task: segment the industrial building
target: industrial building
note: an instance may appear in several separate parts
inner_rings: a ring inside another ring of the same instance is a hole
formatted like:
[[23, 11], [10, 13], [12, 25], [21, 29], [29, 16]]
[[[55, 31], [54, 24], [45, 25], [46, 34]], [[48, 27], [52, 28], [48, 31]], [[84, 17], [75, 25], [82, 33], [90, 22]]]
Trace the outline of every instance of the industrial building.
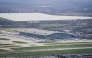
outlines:
[[20, 33], [18, 34], [21, 35], [25, 35], [23, 36], [33, 37], [41, 39], [65, 39], [70, 38], [74, 38], [76, 37], [72, 34], [62, 32], [54, 31], [44, 30], [40, 29], [30, 28], [31, 29], [19, 30], [14, 30]]

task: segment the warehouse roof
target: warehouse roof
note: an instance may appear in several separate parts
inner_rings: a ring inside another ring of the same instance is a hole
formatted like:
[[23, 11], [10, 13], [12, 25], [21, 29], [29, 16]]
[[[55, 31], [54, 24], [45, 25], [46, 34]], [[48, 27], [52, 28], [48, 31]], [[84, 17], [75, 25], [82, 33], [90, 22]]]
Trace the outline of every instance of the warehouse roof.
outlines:
[[29, 28], [30, 29], [18, 30], [20, 32], [32, 33], [35, 34], [44, 35], [48, 35], [56, 33], [61, 33], [57, 31], [55, 31], [43, 30], [41, 29]]

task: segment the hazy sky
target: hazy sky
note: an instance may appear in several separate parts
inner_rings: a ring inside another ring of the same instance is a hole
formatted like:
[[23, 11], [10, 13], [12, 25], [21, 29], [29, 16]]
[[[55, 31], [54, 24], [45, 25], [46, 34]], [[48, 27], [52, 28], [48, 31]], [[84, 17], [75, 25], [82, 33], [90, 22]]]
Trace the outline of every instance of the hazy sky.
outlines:
[[88, 17], [74, 16], [61, 16], [51, 15], [39, 13], [0, 13], [0, 17], [6, 18], [11, 20], [18, 21], [34, 21], [39, 20], [37, 21], [42, 20], [64, 20], [77, 19], [91, 19], [92, 17]]

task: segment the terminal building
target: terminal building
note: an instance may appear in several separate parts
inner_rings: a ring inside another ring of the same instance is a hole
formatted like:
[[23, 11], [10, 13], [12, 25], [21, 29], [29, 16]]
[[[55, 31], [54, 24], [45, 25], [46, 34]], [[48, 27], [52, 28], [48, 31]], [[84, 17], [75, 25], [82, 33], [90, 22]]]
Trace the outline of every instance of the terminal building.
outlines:
[[31, 29], [19, 30], [14, 30], [20, 33], [18, 34], [21, 35], [29, 37], [33, 37], [41, 39], [65, 39], [74, 38], [76, 37], [72, 34], [62, 32], [54, 31], [44, 30], [40, 29], [30, 28]]

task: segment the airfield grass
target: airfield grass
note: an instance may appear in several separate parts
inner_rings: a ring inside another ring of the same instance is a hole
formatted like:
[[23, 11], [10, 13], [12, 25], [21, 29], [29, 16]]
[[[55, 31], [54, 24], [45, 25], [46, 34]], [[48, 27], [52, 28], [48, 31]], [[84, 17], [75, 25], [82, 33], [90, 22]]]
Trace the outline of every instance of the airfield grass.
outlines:
[[20, 44], [28, 44], [28, 43], [20, 41], [12, 41], [12, 42]]
[[62, 45], [60, 44], [64, 45], [62, 44], [69, 44], [67, 45], [72, 44], [92, 44], [92, 42], [73, 42], [63, 43], [57, 42], [53, 42], [51, 43], [46, 43], [43, 45]]
[[67, 24], [40, 24], [41, 27], [59, 27], [69, 25]]
[[47, 49], [60, 48], [71, 48], [84, 47], [92, 47], [92, 44], [76, 44], [74, 45], [54, 45], [50, 46], [52, 45], [48, 46], [42, 46], [30, 47], [25, 47], [15, 48], [11, 48], [14, 50], [34, 50], [43, 49]]
[[22, 46], [0, 46], [0, 48], [6, 48], [17, 47], [17, 48]]
[[[19, 57], [21, 56], [23, 57], [23, 56], [38, 56], [38, 55], [51, 55], [51, 54], [92, 53], [92, 48], [88, 48], [88, 49], [72, 49], [72, 50], [53, 50], [53, 51], [39, 51], [39, 52], [37, 51], [37, 52], [21, 52], [22, 50], [39, 50], [39, 49], [53, 49], [53, 48], [76, 48], [76, 47], [92, 47], [92, 44], [90, 42], [76, 42], [76, 43], [74, 42], [71, 43], [70, 41], [69, 43], [58, 43], [58, 42], [54, 42], [54, 44], [49, 46], [35, 46], [35, 47], [18, 47], [18, 48], [10, 48], [14, 50], [17, 51], [17, 50], [20, 51], [20, 53], [8, 53], [8, 54], [0, 54], [0, 57], [10, 57], [10, 56], [15, 56], [15, 57], [18, 56]], [[62, 45], [62, 44], [73, 44], [73, 45]], [[5, 52], [6, 50], [3, 50], [1, 49], [1, 51], [0, 52]], [[89, 44], [81, 44], [81, 43], [89, 43]], [[54, 44], [61, 44], [61, 45], [54, 45]], [[79, 43], [79, 44], [76, 44], [76, 43]], [[52, 43], [51, 44], [52, 44]], [[75, 44], [74, 43], [75, 43]]]
[[10, 46], [15, 44], [0, 44], [0, 46]]
[[17, 57], [22, 56], [22, 57], [25, 56], [32, 56], [45, 55], [58, 54], [66, 54], [79, 53], [92, 53], [92, 49], [74, 49], [70, 50], [59, 50], [49, 51], [45, 51], [33, 52], [28, 52], [16, 53], [4, 54], [0, 54], [0, 57], [4, 57], [15, 56], [19, 56]]
[[0, 40], [9, 40], [11, 39], [4, 38], [0, 38]]
[[63, 27], [70, 28], [75, 28], [84, 27], [88, 27], [85, 25], [77, 25], [73, 26], [65, 26]]
[[68, 24], [40, 24], [41, 27], [60, 27], [71, 28], [75, 28], [82, 27], [86, 27], [88, 25], [76, 25], [72, 26]]
[[4, 30], [8, 32], [14, 32], [14, 30], [21, 30], [26, 28], [1, 28], [1, 30]]
[[9, 50], [0, 49], [0, 52], [4, 52]]

